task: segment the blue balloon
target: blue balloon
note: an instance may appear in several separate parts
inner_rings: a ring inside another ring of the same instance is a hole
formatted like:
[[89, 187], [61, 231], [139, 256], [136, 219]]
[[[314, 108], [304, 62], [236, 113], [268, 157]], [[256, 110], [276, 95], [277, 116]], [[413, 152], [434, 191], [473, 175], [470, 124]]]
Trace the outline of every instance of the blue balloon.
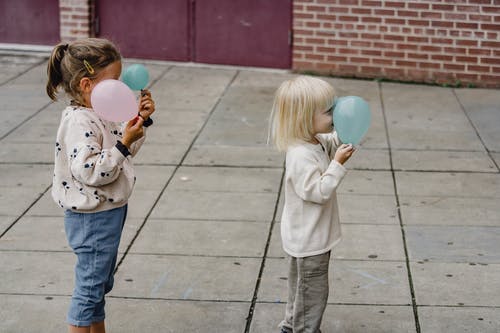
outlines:
[[356, 96], [347, 96], [345, 97], [340, 97], [336, 102], [333, 113], [333, 118], [334, 126], [339, 136], [340, 140], [344, 143], [349, 143], [354, 145], [358, 144], [367, 132], [371, 122], [371, 115], [369, 106], [367, 102], [361, 98]]
[[149, 81], [149, 74], [147, 69], [143, 65], [139, 64], [135, 64], [128, 67], [123, 71], [122, 76], [122, 80], [130, 89], [135, 90], [140, 90], [144, 89], [147, 85]]

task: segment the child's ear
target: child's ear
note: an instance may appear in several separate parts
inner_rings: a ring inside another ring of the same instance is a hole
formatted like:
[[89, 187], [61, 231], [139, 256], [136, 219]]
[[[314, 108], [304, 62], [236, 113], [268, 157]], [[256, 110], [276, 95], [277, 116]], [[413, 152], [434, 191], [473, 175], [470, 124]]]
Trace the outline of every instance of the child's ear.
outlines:
[[83, 77], [80, 81], [79, 85], [81, 93], [86, 93], [90, 94], [92, 87], [92, 81], [87, 77]]

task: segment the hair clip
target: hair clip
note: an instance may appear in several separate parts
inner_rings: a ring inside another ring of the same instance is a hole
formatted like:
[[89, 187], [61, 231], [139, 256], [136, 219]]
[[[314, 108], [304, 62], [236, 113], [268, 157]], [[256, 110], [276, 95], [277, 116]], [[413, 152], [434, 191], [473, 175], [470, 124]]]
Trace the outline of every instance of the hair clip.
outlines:
[[88, 62], [87, 60], [83, 60], [84, 65], [86, 68], [88, 72], [88, 73], [93, 75], [95, 72], [93, 68]]

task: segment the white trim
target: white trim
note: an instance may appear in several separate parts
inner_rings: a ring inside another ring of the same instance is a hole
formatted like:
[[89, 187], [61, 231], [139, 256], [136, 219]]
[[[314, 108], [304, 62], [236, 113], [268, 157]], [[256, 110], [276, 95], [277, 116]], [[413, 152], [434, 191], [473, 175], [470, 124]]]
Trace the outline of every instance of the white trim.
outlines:
[[22, 55], [41, 56], [45, 57], [49, 56], [54, 46], [42, 45], [25, 44], [7, 43], [0, 43], [0, 54]]

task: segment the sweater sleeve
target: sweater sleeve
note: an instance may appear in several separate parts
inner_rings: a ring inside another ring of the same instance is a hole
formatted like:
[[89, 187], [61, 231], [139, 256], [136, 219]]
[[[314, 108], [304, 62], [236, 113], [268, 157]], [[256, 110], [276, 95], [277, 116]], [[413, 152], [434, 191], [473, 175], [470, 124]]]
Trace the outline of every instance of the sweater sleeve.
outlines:
[[318, 162], [313, 154], [295, 154], [287, 155], [287, 167], [289, 170], [289, 177], [293, 185], [294, 190], [299, 197], [303, 200], [312, 202], [322, 204], [329, 200], [334, 192], [340, 184], [342, 179], [346, 173], [346, 169], [336, 161], [332, 160], [327, 168], [323, 173], [320, 169]]
[[65, 143], [72, 175], [81, 183], [91, 186], [100, 186], [112, 183], [119, 177], [122, 164], [126, 157], [120, 152], [116, 146], [104, 149], [102, 146], [102, 134], [96, 124], [88, 119], [81, 119], [72, 123], [71, 131], [67, 131], [64, 139]]

